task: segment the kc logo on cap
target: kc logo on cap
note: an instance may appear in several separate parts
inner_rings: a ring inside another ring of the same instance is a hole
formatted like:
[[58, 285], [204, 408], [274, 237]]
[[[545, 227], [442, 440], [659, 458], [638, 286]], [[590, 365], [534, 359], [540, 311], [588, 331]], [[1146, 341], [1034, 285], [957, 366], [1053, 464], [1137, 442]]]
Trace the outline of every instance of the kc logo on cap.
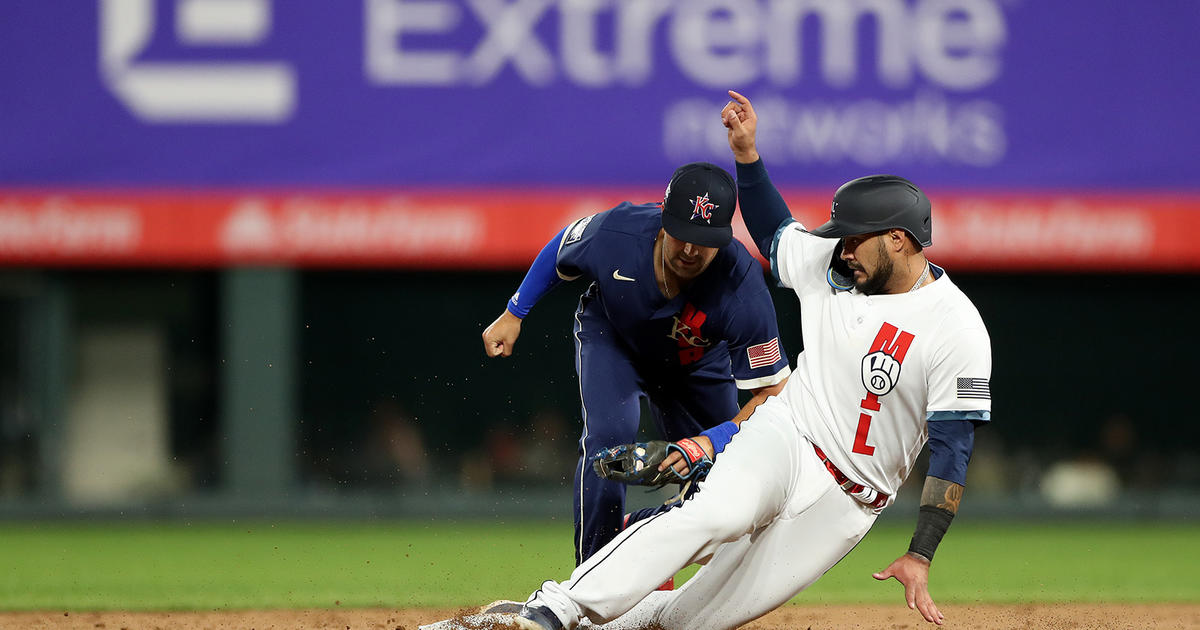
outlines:
[[705, 222], [711, 224], [712, 212], [718, 205], [710, 202], [707, 191], [703, 196], [697, 196], [693, 201], [693, 211], [690, 220], [694, 220], [701, 217]]
[[732, 240], [731, 222], [736, 207], [737, 197], [736, 183], [728, 172], [713, 164], [702, 162], [686, 164], [677, 169], [667, 187], [663, 204], [662, 225], [669, 235], [679, 240], [707, 247], [723, 247]]

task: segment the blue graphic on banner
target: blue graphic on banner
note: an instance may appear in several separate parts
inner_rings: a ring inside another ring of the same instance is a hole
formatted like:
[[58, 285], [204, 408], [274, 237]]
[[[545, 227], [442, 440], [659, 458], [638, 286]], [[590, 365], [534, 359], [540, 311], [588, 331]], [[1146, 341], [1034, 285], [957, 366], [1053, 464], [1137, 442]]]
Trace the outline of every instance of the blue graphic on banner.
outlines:
[[2, 8], [0, 185], [183, 187], [295, 186], [330, 187], [660, 184], [682, 161], [707, 160], [732, 167], [719, 114], [729, 87], [750, 95], [761, 115], [760, 149], [781, 184], [827, 187], [867, 172], [899, 172], [923, 184], [970, 189], [1197, 189], [1200, 104], [1195, 64], [1200, 57], [1200, 3], [1190, 0], [1107, 3], [1079, 0], [386, 0], [291, 2], [264, 0], [103, 0], [79, 4], [24, 1]]

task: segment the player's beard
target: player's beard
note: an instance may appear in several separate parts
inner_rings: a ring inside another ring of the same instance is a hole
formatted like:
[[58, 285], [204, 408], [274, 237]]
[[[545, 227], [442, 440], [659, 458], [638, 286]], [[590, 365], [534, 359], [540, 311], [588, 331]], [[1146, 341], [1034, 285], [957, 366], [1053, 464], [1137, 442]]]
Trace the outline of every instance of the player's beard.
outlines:
[[871, 295], [881, 293], [890, 281], [894, 272], [894, 267], [891, 259], [888, 255], [881, 240], [878, 249], [879, 262], [873, 273], [868, 274], [865, 269], [860, 269], [864, 274], [862, 281], [855, 281], [855, 285], [859, 292], [866, 295]]

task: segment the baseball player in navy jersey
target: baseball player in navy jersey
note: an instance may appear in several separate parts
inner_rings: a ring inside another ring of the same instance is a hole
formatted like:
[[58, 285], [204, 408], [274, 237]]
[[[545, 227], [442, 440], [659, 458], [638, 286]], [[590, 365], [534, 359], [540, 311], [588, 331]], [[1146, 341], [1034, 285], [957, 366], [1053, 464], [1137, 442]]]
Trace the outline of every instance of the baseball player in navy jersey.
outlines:
[[775, 311], [761, 266], [732, 235], [731, 223], [737, 200], [736, 185], [727, 171], [708, 163], [692, 163], [676, 169], [661, 204], [623, 204], [576, 221], [554, 236], [539, 254], [503, 313], [482, 334], [487, 356], [509, 356], [520, 333], [522, 320], [545, 293], [564, 280], [587, 279], [590, 283], [580, 299], [573, 325], [583, 424], [574, 479], [575, 563], [583, 562], [621, 531], [626, 485], [594, 475], [587, 457], [599, 449], [636, 441], [640, 417], [640, 399], [646, 399], [660, 433], [668, 441], [691, 438], [713, 457], [712, 441], [722, 444], [731, 419], [739, 415], [738, 389], [754, 392], [742, 415], [782, 388], [791, 370], [779, 342]]
[[[524, 629], [539, 630], [603, 624], [605, 628], [731, 629], [767, 613], [813, 583], [858, 544], [908, 476], [924, 443], [930, 444], [930, 462], [910, 549], [873, 577], [901, 581], [907, 603], [928, 621], [941, 624], [944, 618], [928, 592], [930, 562], [960, 503], [976, 424], [990, 420], [990, 341], [979, 313], [944, 270], [925, 259], [924, 248], [932, 243], [931, 204], [909, 180], [885, 174], [848, 181], [834, 193], [830, 221], [810, 231], [794, 220], [768, 176], [755, 147], [756, 116], [749, 100], [731, 91], [732, 102], [721, 113], [736, 160], [742, 213], [749, 231], [781, 285], [793, 289], [800, 301], [805, 347], [782, 393], [758, 406], [727, 443], [698, 492], [677, 507], [631, 525], [561, 582], [547, 581], [522, 605], [502, 604], [486, 612]], [[655, 586], [684, 565], [706, 559], [708, 563], [677, 591], [654, 591]]]

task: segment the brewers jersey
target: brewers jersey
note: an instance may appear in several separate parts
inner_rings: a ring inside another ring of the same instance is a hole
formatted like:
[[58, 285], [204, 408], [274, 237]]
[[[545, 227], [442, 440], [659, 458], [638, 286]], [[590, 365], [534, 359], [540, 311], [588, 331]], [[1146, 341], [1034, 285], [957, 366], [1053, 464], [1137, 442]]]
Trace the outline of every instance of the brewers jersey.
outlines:
[[772, 269], [782, 285], [795, 291], [802, 305], [801, 316], [803, 331], [822, 331], [819, 336], [805, 335], [805, 349], [797, 358], [795, 374], [781, 393], [800, 429], [848, 478], [893, 497], [909, 473], [927, 438], [927, 422], [946, 420], [990, 420], [990, 340], [977, 309], [940, 267], [930, 264], [936, 281], [904, 294], [865, 295], [854, 289], [841, 291], [829, 281], [828, 270], [837, 240], [812, 236], [796, 221], [781, 228], [772, 252]]

